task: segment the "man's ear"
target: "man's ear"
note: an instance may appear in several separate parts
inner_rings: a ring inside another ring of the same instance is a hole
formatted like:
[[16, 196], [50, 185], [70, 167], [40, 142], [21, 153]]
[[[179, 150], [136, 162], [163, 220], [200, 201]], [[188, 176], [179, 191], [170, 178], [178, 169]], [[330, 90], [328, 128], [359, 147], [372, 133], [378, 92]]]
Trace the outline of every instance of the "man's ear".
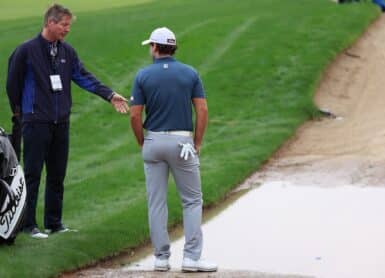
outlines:
[[154, 49], [153, 50], [154, 52], [158, 51], [158, 46], [155, 42], [153, 45]]
[[56, 23], [53, 19], [49, 19], [47, 22], [46, 26], [50, 26]]

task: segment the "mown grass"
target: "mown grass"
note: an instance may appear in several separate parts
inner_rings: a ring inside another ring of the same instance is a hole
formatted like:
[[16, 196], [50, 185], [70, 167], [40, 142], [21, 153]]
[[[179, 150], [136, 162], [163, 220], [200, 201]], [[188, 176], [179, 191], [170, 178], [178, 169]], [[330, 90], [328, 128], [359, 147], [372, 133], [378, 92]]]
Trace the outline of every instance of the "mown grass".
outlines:
[[67, 7], [70, 7], [72, 12], [76, 13], [81, 12], [87, 11], [87, 12], [99, 10], [115, 8], [120, 7], [125, 7], [145, 3], [149, 3], [155, 0], [105, 0], [89, 1], [67, 0], [58, 1], [46, 0], [19, 0], [15, 1], [11, 0], [1, 0], [0, 7], [0, 20], [10, 20], [36, 16], [41, 15], [46, 8], [50, 5], [54, 3], [59, 3]]
[[[208, 96], [210, 120], [201, 157], [201, 168], [205, 204], [209, 205], [221, 200], [227, 192], [260, 166], [295, 130], [297, 126], [317, 112], [311, 99], [323, 69], [335, 55], [355, 40], [378, 14], [377, 9], [369, 4], [336, 5], [326, 0], [301, 0], [291, 1], [269, 0], [216, 1], [200, 0], [191, 1], [171, 0], [79, 14], [68, 40], [77, 50], [85, 65], [107, 84], [129, 97], [133, 78], [138, 68], [151, 62], [147, 49], [139, 45], [156, 26], [167, 26], [175, 31], [180, 47], [177, 58], [196, 67], [201, 73]], [[0, 277], [43, 277], [56, 275], [62, 271], [76, 268], [128, 248], [133, 247], [148, 240], [148, 230], [143, 167], [139, 150], [131, 133], [127, 116], [117, 115], [107, 103], [73, 86], [74, 102], [71, 129], [71, 147], [64, 202], [64, 221], [69, 227], [76, 228], [79, 232], [53, 236], [44, 241], [33, 240], [24, 235], [19, 236], [14, 246], [0, 248]], [[32, 18], [4, 21], [0, 26], [1, 39], [0, 50], [0, 85], [5, 83], [6, 59], [16, 45], [39, 32], [41, 16]], [[170, 225], [181, 222], [182, 213], [174, 184], [170, 179], [169, 206]], [[0, 125], [9, 129], [10, 114], [6, 97], [3, 92], [0, 97]], [[41, 193], [38, 210], [40, 226], [43, 206]], [[83, 6], [94, 1], [81, 1]]]

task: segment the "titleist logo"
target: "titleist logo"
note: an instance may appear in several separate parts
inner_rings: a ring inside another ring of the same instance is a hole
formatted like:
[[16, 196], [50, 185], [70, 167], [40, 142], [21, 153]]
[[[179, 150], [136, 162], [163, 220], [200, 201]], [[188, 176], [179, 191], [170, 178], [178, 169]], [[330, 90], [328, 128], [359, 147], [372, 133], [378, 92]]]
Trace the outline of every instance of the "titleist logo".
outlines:
[[13, 223], [13, 225], [17, 224], [12, 222], [16, 214], [18, 206], [20, 205], [20, 201], [22, 197], [24, 189], [24, 181], [22, 177], [21, 176], [17, 187], [15, 191], [15, 202], [11, 209], [9, 210], [0, 217], [0, 224], [1, 228], [5, 227], [4, 232], [4, 233], [8, 233], [8, 232], [12, 226]]
[[14, 177], [16, 175], [17, 171], [17, 167], [14, 167], [10, 169], [9, 177], [10, 175], [10, 177]]

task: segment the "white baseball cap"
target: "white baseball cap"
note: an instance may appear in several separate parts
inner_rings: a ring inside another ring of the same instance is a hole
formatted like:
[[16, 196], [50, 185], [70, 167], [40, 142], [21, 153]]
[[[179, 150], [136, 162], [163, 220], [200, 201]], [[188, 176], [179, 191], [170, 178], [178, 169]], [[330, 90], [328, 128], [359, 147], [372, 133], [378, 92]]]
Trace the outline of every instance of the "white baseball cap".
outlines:
[[161, 27], [154, 30], [151, 34], [149, 39], [142, 42], [142, 45], [146, 45], [150, 43], [154, 43], [166, 45], [176, 45], [176, 38], [173, 32], [169, 29], [165, 27]]

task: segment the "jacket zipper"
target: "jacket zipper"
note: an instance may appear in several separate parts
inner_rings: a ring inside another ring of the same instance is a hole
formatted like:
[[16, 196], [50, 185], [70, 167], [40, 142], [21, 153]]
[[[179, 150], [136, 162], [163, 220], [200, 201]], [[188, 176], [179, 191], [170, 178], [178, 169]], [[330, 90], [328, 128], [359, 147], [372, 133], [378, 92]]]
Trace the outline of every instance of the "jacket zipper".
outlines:
[[[32, 100], [32, 114], [34, 114], [35, 100], [35, 92], [34, 92]], [[34, 89], [35, 91], [35, 88]]]
[[58, 120], [58, 93], [54, 93], [55, 95], [55, 124], [57, 124]]

